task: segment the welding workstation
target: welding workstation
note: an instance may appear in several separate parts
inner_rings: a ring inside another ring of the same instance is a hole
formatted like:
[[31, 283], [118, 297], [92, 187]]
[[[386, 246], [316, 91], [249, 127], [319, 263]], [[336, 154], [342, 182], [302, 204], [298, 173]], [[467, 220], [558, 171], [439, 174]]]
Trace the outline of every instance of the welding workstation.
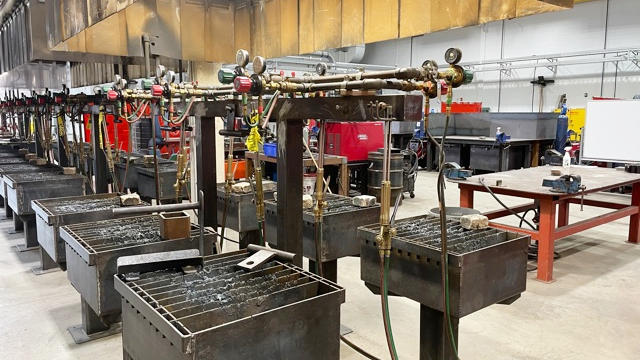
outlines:
[[[614, 349], [584, 341], [597, 333], [607, 342], [608, 331], [630, 332], [640, 320], [639, 308], [624, 301], [637, 293], [640, 232], [640, 153], [627, 117], [640, 111], [639, 100], [629, 100], [627, 81], [637, 70], [639, 48], [603, 49], [561, 54], [545, 52], [546, 42], [536, 54], [514, 47], [512, 40], [536, 31], [538, 22], [551, 27], [607, 10], [603, 33], [638, 6], [623, 0], [440, 1], [334, 0], [225, 0], [202, 3], [143, 1], [103, 2], [0, 0], [0, 206], [5, 207], [0, 219], [0, 325], [7, 330], [0, 339], [0, 358], [125, 360], [346, 359], [631, 359], [640, 352], [636, 344], [621, 338]], [[566, 70], [596, 65], [602, 86], [599, 95], [565, 80]], [[613, 124], [630, 130], [617, 134], [620, 146], [611, 146], [608, 130]], [[608, 75], [616, 78], [614, 94], [607, 93]], [[606, 69], [615, 62], [615, 75]]]

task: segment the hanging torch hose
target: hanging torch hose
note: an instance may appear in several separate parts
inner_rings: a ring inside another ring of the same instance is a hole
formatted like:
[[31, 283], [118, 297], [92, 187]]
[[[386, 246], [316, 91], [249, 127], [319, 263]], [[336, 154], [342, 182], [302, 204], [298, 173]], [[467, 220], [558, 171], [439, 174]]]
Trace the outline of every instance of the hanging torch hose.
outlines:
[[70, 160], [70, 150], [67, 138], [65, 123], [65, 116], [64, 107], [62, 107], [62, 110], [58, 113], [57, 117], [58, 129], [58, 135], [61, 140], [68, 161], [69, 158]]
[[100, 135], [101, 145], [102, 148], [102, 142], [104, 137], [104, 145], [103, 150], [106, 154], [107, 158], [107, 163], [110, 174], [112, 179], [113, 185], [113, 190], [116, 191], [119, 189], [117, 179], [115, 175], [115, 170], [114, 166], [113, 155], [106, 122], [104, 112], [104, 107], [101, 107], [99, 118], [99, 122], [101, 126], [102, 131]]
[[383, 161], [383, 178], [381, 192], [380, 233], [375, 237], [378, 243], [380, 262], [380, 278], [381, 302], [383, 319], [387, 344], [392, 360], [397, 360], [398, 358], [392, 331], [389, 314], [387, 280], [389, 269], [389, 264], [391, 245], [391, 237], [395, 235], [395, 229], [390, 226], [390, 210], [391, 194], [390, 171], [390, 148], [391, 140], [390, 121], [384, 122], [385, 135]]
[[[322, 229], [324, 207], [328, 206], [324, 199], [324, 195], [329, 186], [327, 185], [325, 189], [324, 174], [324, 138], [325, 134], [324, 129], [324, 123], [322, 120], [319, 124], [319, 129], [320, 133], [318, 146], [319, 150], [318, 156], [316, 176], [316, 200], [314, 209], [315, 231], [315, 248], [316, 256], [315, 258], [316, 272], [319, 276], [324, 277], [323, 273], [322, 258], [322, 244], [323, 240]], [[304, 143], [308, 140], [303, 139]], [[313, 157], [313, 154], [309, 154]]]
[[456, 359], [459, 359], [453, 331], [453, 327], [451, 323], [450, 300], [448, 257], [447, 239], [446, 210], [444, 187], [444, 167], [445, 162], [444, 145], [446, 138], [446, 133], [449, 125], [452, 99], [452, 86], [448, 83], [446, 107], [445, 130], [441, 142], [438, 146], [440, 151], [439, 154], [439, 169], [437, 186], [440, 215], [441, 249], [441, 261], [442, 267], [441, 278], [443, 289], [443, 306], [445, 310], [443, 326], [443, 330], [447, 335], [452, 349], [455, 355]]
[[80, 169], [80, 164], [78, 160], [78, 142], [76, 128], [75, 120], [77, 116], [77, 115], [74, 110], [75, 105], [70, 108], [70, 120], [72, 127], [72, 135], [73, 139], [72, 144], [72, 148], [74, 156], [74, 160], [75, 160], [73, 165], [78, 169]]

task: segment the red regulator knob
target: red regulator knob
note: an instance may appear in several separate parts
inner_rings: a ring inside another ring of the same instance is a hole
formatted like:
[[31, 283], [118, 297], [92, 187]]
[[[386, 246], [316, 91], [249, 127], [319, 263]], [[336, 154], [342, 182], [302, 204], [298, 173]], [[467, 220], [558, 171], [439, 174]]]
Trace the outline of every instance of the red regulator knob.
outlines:
[[152, 85], [151, 88], [151, 92], [152, 96], [157, 97], [164, 95], [163, 94], [163, 87], [160, 85]]
[[243, 93], [247, 93], [250, 91], [252, 83], [250, 78], [242, 76], [239, 76], [234, 79], [234, 88], [236, 92]]

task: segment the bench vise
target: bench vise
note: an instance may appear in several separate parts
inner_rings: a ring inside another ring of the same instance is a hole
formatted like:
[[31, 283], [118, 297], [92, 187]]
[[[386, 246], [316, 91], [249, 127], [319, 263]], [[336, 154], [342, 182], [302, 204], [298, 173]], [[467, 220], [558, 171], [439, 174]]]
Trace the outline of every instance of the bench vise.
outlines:
[[448, 179], [459, 180], [463, 180], [472, 176], [472, 170], [467, 170], [463, 169], [460, 165], [454, 162], [444, 163], [444, 168], [443, 175]]
[[585, 188], [581, 183], [581, 179], [580, 175], [564, 175], [553, 179], [548, 178], [543, 180], [542, 186], [553, 188], [549, 191], [560, 193], [574, 194], [584, 190]]

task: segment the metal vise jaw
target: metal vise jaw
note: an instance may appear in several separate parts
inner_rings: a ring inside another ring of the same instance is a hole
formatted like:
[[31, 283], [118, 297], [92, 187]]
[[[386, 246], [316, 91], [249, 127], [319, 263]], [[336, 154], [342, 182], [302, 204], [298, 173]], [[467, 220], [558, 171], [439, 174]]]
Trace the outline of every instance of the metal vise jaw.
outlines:
[[542, 186], [553, 188], [549, 191], [560, 193], [574, 194], [584, 189], [581, 183], [581, 179], [580, 175], [563, 175], [559, 177], [554, 179], [543, 179]]
[[463, 180], [472, 176], [472, 170], [467, 170], [463, 169], [460, 165], [454, 162], [448, 162], [450, 163], [445, 163], [444, 168], [444, 173], [443, 171], [444, 176], [448, 179]]

